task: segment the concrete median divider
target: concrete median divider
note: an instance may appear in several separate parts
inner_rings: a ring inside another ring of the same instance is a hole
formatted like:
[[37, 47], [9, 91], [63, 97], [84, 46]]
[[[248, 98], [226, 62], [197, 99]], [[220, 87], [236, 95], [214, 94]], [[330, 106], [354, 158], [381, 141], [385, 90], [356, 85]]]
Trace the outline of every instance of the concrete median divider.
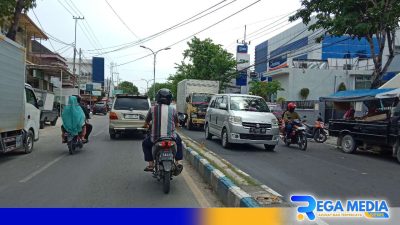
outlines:
[[184, 154], [185, 160], [187, 160], [211, 187], [221, 201], [228, 207], [279, 207], [288, 206], [288, 204], [283, 202], [282, 196], [268, 187], [237, 168], [211, 151], [210, 151], [203, 145], [192, 140], [180, 132], [180, 135], [185, 145]]

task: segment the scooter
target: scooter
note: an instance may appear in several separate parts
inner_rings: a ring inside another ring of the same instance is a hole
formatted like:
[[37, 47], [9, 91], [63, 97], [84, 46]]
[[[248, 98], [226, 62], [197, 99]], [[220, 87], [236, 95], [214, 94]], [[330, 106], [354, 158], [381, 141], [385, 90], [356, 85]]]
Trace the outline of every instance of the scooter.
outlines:
[[153, 177], [160, 181], [162, 180], [163, 184], [163, 193], [168, 194], [170, 190], [170, 181], [172, 180], [172, 176], [177, 176], [181, 173], [182, 169], [178, 167], [175, 161], [175, 156], [177, 151], [176, 142], [171, 138], [162, 138], [154, 142], [153, 149], [153, 156], [155, 160], [155, 168], [153, 172]]
[[67, 132], [65, 132], [64, 137], [67, 142], [68, 150], [69, 150], [69, 154], [71, 155], [75, 153], [77, 149], [82, 149], [84, 144], [82, 141], [80, 136], [78, 135], [72, 135]]
[[290, 140], [286, 138], [285, 132], [283, 132], [282, 139], [286, 146], [290, 146], [292, 144], [297, 144], [301, 150], [305, 151], [307, 148], [307, 143], [306, 128], [302, 123], [300, 120], [297, 119], [292, 121], [292, 132], [287, 136], [291, 139]]
[[307, 138], [312, 138], [318, 143], [324, 143], [327, 139], [328, 138], [327, 133], [325, 130], [325, 125], [320, 114], [318, 118], [315, 122], [313, 126], [305, 123], [304, 124], [306, 127], [306, 134]]

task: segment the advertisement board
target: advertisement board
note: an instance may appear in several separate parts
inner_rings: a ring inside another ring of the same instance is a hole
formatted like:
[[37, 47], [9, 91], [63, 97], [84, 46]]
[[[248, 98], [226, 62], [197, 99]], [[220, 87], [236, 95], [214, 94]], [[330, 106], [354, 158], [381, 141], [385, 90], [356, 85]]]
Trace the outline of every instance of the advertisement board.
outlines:
[[93, 87], [93, 90], [101, 91], [102, 89], [102, 84], [100, 83], [92, 83]]
[[92, 96], [101, 96], [102, 92], [101, 94], [101, 91], [92, 91]]
[[246, 45], [238, 45], [237, 48], [237, 53], [248, 53], [248, 46]]
[[93, 57], [93, 61], [92, 59], [93, 65], [92, 73], [93, 75], [93, 82], [95, 83], [99, 83], [104, 84], [104, 58], [100, 57]]

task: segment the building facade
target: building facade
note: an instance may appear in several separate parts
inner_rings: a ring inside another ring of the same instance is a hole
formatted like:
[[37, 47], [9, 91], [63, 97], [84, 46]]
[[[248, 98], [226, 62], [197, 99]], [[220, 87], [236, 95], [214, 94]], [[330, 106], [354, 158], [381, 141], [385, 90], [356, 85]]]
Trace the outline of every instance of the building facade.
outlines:
[[[371, 56], [371, 50], [366, 38], [354, 39], [348, 36], [335, 37], [323, 34], [325, 30], [309, 31], [307, 25], [300, 23], [294, 26], [270, 39], [263, 42], [255, 47], [255, 70], [260, 76], [262, 81], [275, 80], [280, 82], [284, 91], [280, 91], [275, 98], [284, 98], [285, 100], [294, 101], [305, 100], [300, 94], [300, 90], [304, 88], [308, 88], [310, 93], [306, 100], [317, 100], [322, 96], [326, 96], [336, 92], [340, 84], [344, 84], [347, 90], [370, 88], [371, 82], [371, 77], [374, 66]], [[322, 41], [318, 42], [317, 39], [323, 35]], [[373, 51], [378, 52], [378, 47]]]

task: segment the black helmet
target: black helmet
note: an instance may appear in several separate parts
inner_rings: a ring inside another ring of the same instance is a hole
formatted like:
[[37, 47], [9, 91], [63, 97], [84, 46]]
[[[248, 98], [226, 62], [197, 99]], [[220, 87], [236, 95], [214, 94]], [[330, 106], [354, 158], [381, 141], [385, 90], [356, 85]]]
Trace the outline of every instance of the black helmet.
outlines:
[[158, 91], [156, 95], [156, 101], [159, 105], [160, 104], [170, 105], [171, 102], [173, 97], [172, 93], [169, 89], [163, 88]]

